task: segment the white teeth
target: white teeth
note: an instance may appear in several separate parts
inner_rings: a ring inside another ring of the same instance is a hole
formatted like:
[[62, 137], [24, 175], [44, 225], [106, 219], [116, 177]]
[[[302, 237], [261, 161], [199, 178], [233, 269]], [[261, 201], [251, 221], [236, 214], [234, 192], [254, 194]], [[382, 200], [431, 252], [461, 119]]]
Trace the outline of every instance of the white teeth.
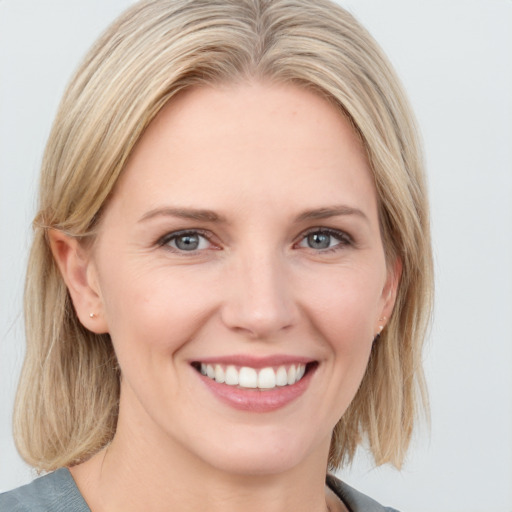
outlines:
[[206, 368], [206, 373], [209, 378], [214, 379], [215, 377], [215, 370], [211, 365], [207, 365]]
[[226, 370], [225, 377], [225, 383], [229, 385], [235, 386], [238, 385], [239, 381], [239, 376], [238, 372], [234, 366], [228, 366]]
[[276, 382], [277, 386], [284, 386], [288, 384], [287, 371], [285, 367], [281, 365], [278, 369], [276, 376]]
[[286, 366], [280, 366], [276, 369], [272, 367], [266, 367], [259, 370], [249, 367], [242, 367], [238, 369], [233, 365], [226, 366], [226, 368], [219, 364], [214, 365], [201, 363], [200, 370], [202, 374], [219, 383], [224, 383], [231, 386], [239, 386], [245, 388], [273, 389], [278, 386], [292, 385], [302, 379], [306, 370], [306, 364], [291, 365], [287, 368]]
[[292, 364], [288, 370], [287, 379], [288, 385], [290, 385], [296, 382], [296, 369], [294, 365], [293, 366]]
[[259, 371], [258, 377], [258, 388], [263, 389], [271, 389], [276, 387], [276, 374], [272, 368], [264, 368]]
[[239, 386], [247, 388], [258, 388], [258, 374], [256, 370], [252, 368], [246, 367], [242, 367], [239, 372]]
[[225, 374], [224, 370], [221, 365], [216, 365], [215, 368], [215, 377], [216, 382], [223, 383], [225, 382]]

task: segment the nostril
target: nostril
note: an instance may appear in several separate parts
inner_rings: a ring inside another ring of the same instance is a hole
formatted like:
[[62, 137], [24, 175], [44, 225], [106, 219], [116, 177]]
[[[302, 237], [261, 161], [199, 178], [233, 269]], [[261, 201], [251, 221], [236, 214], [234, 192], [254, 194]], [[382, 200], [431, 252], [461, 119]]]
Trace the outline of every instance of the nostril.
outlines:
[[281, 331], [289, 331], [294, 325], [294, 319], [291, 313], [282, 309], [276, 308], [270, 311], [263, 311], [249, 308], [245, 309], [240, 305], [236, 305], [229, 311], [223, 311], [223, 320], [226, 326], [231, 329], [240, 333], [244, 333], [248, 336], [255, 339], [263, 339], [271, 337]]

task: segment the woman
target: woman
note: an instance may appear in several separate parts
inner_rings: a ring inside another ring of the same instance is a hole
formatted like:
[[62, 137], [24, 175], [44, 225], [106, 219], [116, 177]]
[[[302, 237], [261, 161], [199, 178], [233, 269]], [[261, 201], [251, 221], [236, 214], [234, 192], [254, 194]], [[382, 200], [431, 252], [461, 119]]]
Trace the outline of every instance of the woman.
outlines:
[[351, 460], [359, 443], [366, 439], [377, 463], [401, 466], [412, 432], [415, 415], [424, 398], [421, 346], [430, 309], [432, 275], [427, 204], [421, 157], [412, 115], [394, 73], [373, 40], [350, 15], [329, 1], [242, 0], [191, 1], [153, 0], [138, 3], [117, 20], [91, 50], [65, 94], [47, 146], [42, 171], [39, 208], [26, 286], [27, 352], [17, 398], [15, 422], [18, 449], [28, 463], [50, 474], [0, 497], [0, 505], [9, 510], [240, 510], [387, 510], [329, 475], [325, 472]]

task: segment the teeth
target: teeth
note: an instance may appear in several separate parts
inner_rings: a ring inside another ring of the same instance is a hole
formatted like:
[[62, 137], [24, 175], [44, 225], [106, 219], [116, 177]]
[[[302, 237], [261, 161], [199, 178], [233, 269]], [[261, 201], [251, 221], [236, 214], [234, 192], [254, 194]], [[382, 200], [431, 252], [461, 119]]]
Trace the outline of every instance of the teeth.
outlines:
[[264, 368], [259, 371], [258, 377], [258, 388], [263, 389], [271, 389], [276, 387], [276, 374], [272, 368]]
[[292, 365], [288, 370], [287, 377], [287, 381], [288, 385], [289, 385], [293, 384], [296, 380], [296, 369], [294, 365]]
[[276, 369], [272, 367], [266, 367], [259, 370], [249, 367], [242, 367], [238, 369], [233, 364], [225, 367], [219, 364], [214, 365], [201, 363], [200, 370], [202, 374], [219, 383], [224, 383], [231, 386], [239, 386], [244, 388], [273, 389], [280, 386], [292, 385], [301, 380], [305, 374], [306, 366], [305, 364], [290, 365], [289, 367], [284, 366], [280, 366]]
[[278, 369], [276, 376], [276, 382], [277, 386], [284, 386], [288, 384], [287, 379], [287, 371], [285, 367], [281, 365]]
[[215, 374], [214, 378], [217, 382], [222, 383], [226, 382], [225, 381], [225, 374], [224, 370], [221, 365], [216, 365], [215, 368]]
[[225, 383], [229, 385], [236, 386], [239, 384], [239, 376], [238, 372], [234, 366], [228, 366], [225, 375]]
[[255, 369], [247, 367], [242, 367], [239, 372], [239, 386], [247, 388], [254, 388], [258, 387], [258, 375]]

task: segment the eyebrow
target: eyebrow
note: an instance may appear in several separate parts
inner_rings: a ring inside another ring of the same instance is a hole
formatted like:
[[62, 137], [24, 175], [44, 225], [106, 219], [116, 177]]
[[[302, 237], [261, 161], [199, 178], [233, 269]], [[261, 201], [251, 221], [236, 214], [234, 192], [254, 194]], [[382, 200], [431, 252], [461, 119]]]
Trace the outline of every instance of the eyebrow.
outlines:
[[198, 221], [203, 222], [210, 222], [227, 223], [226, 219], [222, 216], [211, 210], [203, 209], [181, 208], [164, 207], [162, 208], [157, 208], [146, 213], [140, 218], [138, 222], [143, 222], [156, 217], [163, 216], [169, 216], [178, 218]]
[[[182, 208], [164, 207], [151, 210], [143, 215], [138, 222], [143, 222], [156, 217], [163, 216], [168, 216], [195, 221], [217, 223], [227, 223], [226, 218], [211, 210], [205, 209]], [[318, 208], [305, 211], [296, 217], [296, 222], [302, 222], [310, 220], [319, 220], [333, 217], [353, 215], [357, 216], [368, 222], [370, 221], [362, 210], [352, 207], [344, 205], [337, 205], [337, 206]]]
[[367, 222], [369, 222], [369, 220], [365, 213], [361, 210], [356, 208], [345, 205], [338, 205], [334, 206], [308, 210], [300, 214], [296, 219], [297, 222], [301, 222], [311, 220], [319, 220], [333, 217], [353, 215], [361, 218]]

